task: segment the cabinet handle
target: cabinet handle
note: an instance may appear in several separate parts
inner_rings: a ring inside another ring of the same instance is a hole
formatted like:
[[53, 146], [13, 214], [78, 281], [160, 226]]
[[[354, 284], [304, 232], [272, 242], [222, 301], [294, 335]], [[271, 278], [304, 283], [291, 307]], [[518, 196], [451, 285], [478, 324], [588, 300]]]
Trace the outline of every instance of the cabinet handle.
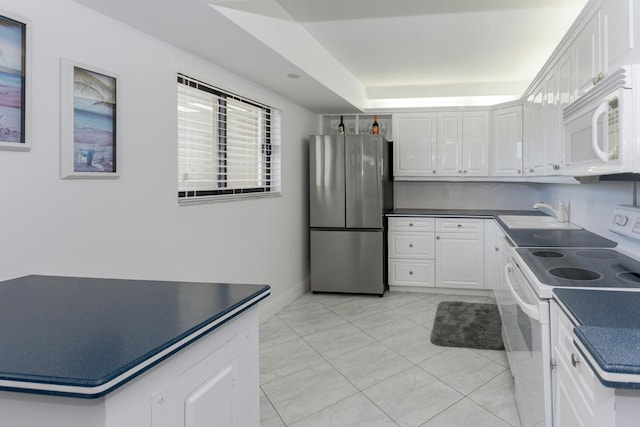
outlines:
[[432, 174], [436, 175], [434, 174], [436, 174], [436, 170], [432, 170]]
[[597, 76], [592, 79], [593, 85], [595, 86], [596, 84], [604, 79], [604, 75], [601, 71]]
[[462, 170], [458, 170], [458, 174], [462, 174]]
[[462, 226], [461, 224], [457, 224], [457, 228], [459, 229], [463, 227]]
[[578, 355], [574, 353], [572, 353], [571, 356], [571, 362], [573, 367], [577, 367], [577, 366], [581, 360], [580, 359]]
[[440, 236], [436, 236], [436, 240], [439, 240], [440, 238]]
[[410, 248], [413, 248], [413, 244], [411, 242], [409, 245]]
[[409, 223], [409, 226], [412, 227], [413, 227], [413, 223]]
[[463, 170], [463, 174], [467, 174], [467, 170]]
[[499, 252], [499, 247], [496, 247], [494, 248], [496, 252]]
[[409, 275], [413, 275], [413, 271], [409, 271]]
[[518, 170], [516, 171], [518, 175], [522, 174], [522, 171], [520, 169], [516, 169]]

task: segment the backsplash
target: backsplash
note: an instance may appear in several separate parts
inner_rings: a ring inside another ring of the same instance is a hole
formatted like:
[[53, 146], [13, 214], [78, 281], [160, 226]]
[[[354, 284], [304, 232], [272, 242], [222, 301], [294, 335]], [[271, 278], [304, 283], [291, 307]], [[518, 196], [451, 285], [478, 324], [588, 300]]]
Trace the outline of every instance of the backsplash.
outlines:
[[640, 243], [609, 231], [608, 228], [613, 216], [613, 211], [616, 205], [633, 205], [633, 184], [629, 182], [597, 182], [599, 183], [574, 185], [540, 184], [540, 200], [556, 205], [559, 200], [569, 204], [570, 210], [570, 221], [602, 236], [618, 242], [620, 248], [635, 256], [640, 258]]
[[451, 209], [531, 209], [534, 203], [538, 201], [539, 189], [539, 184], [527, 183], [463, 182], [417, 182], [395, 181], [395, 208]]

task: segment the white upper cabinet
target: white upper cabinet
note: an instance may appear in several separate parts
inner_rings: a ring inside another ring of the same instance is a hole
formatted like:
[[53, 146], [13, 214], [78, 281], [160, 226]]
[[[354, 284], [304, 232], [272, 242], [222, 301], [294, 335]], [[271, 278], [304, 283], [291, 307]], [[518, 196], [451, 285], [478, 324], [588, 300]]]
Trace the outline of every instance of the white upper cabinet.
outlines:
[[574, 70], [574, 78], [576, 97], [581, 96], [601, 81], [609, 72], [613, 71], [630, 62], [630, 55], [633, 51], [637, 36], [634, 33], [634, 13], [633, 0], [608, 0], [596, 11], [578, 34], [573, 44]]
[[544, 175], [556, 175], [560, 169], [563, 161], [562, 128], [562, 116], [559, 87], [559, 76], [557, 67], [555, 67], [547, 76], [545, 80], [545, 89], [546, 93], [544, 98], [543, 115], [545, 124], [544, 131], [544, 160], [545, 164]]
[[539, 84], [525, 102], [524, 107], [524, 156], [523, 160], [524, 168], [524, 175], [530, 176], [541, 175], [545, 172], [545, 165], [544, 152], [545, 148], [544, 135], [544, 99], [546, 92], [544, 84]]
[[454, 176], [458, 177], [477, 176], [488, 176], [489, 170], [489, 153], [491, 133], [490, 111], [468, 111], [464, 112], [438, 112], [437, 147], [437, 167], [436, 172], [437, 176]]
[[491, 135], [490, 111], [483, 111], [412, 113], [399, 113], [393, 115], [394, 147], [394, 177], [446, 177], [487, 176], [489, 172], [489, 154]]
[[436, 172], [436, 113], [400, 113], [393, 115], [393, 123], [394, 177], [433, 177]]
[[491, 146], [491, 111], [471, 111], [463, 113], [463, 149], [462, 153], [463, 163], [463, 172], [464, 176], [489, 176], [489, 153]]
[[521, 105], [496, 109], [493, 113], [493, 145], [492, 149], [493, 153], [492, 172], [492, 176], [522, 176], [522, 125], [523, 121]]
[[599, 10], [587, 23], [577, 36], [573, 45], [574, 71], [574, 78], [576, 93], [576, 97], [580, 97], [594, 86], [604, 75], [601, 65], [600, 52], [601, 48], [600, 43], [601, 38], [600, 31], [600, 15]]
[[437, 165], [436, 172], [438, 176], [462, 176], [462, 150], [463, 136], [462, 132], [463, 128], [462, 113], [458, 112], [452, 112], [448, 113], [437, 113]]
[[633, 50], [636, 43], [640, 41], [638, 34], [634, 34], [634, 23], [638, 12], [634, 9], [633, 4], [635, 0], [609, 0], [603, 5], [600, 16], [602, 29], [602, 60], [605, 74], [629, 63], [629, 55]]

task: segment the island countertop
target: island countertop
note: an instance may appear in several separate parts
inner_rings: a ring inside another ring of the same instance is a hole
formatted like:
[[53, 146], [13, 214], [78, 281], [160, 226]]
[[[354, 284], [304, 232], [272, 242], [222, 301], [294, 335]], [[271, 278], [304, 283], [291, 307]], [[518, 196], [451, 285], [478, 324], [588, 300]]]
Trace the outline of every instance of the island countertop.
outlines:
[[557, 288], [553, 290], [555, 300], [561, 302], [561, 307], [571, 315], [578, 324], [574, 328], [574, 342], [587, 361], [602, 384], [609, 387], [640, 389], [640, 356], [637, 350], [640, 343], [640, 319], [637, 308], [640, 303], [640, 292], [609, 291]]
[[45, 394], [91, 398], [103, 396], [256, 304], [270, 294], [270, 286], [261, 285], [87, 278], [32, 275], [0, 282], [0, 389]]

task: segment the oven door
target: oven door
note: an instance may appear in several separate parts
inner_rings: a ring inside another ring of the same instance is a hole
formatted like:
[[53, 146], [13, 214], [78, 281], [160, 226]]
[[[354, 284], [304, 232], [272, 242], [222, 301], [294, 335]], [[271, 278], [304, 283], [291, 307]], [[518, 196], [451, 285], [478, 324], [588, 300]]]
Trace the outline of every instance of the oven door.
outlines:
[[504, 296], [505, 300], [503, 304], [503, 321], [511, 352], [509, 360], [515, 383], [516, 401], [523, 427], [544, 426], [551, 426], [551, 391], [549, 302], [538, 298], [527, 280], [521, 271], [516, 261], [512, 258], [505, 266], [504, 272], [508, 293]]

